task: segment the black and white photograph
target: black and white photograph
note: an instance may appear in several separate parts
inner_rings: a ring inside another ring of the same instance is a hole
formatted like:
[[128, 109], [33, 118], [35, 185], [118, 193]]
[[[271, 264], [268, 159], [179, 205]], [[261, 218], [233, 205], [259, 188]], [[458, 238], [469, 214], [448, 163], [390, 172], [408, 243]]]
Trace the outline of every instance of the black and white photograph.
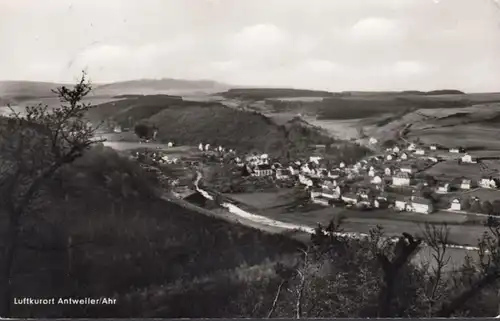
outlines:
[[500, 0], [0, 0], [0, 318], [288, 318], [500, 318]]

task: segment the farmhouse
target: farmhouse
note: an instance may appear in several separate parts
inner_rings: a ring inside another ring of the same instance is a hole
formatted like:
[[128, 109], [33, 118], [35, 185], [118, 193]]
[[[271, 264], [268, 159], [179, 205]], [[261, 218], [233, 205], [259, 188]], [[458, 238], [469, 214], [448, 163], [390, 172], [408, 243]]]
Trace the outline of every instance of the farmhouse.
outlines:
[[371, 167], [368, 172], [368, 176], [370, 177], [374, 177], [375, 175], [375, 169], [372, 167]]
[[390, 167], [386, 167], [384, 170], [384, 174], [388, 176], [391, 176], [392, 172], [392, 169]]
[[439, 193], [449, 193], [450, 191], [450, 184], [448, 183], [439, 183], [436, 190]]
[[360, 201], [360, 197], [358, 195], [351, 193], [347, 193], [343, 195], [342, 195], [341, 199], [346, 203], [351, 204], [356, 204]]
[[457, 148], [450, 148], [449, 151], [451, 153], [460, 153], [465, 152], [463, 148], [459, 147], [455, 147]]
[[393, 152], [395, 153], [399, 153], [400, 152], [400, 148], [398, 146], [394, 146], [392, 149]]
[[334, 188], [326, 188], [328, 189], [323, 188], [322, 191], [322, 196], [329, 199], [339, 199], [341, 195], [341, 191], [339, 186], [338, 186]]
[[411, 174], [415, 172], [416, 170], [416, 168], [412, 165], [403, 165], [405, 166], [401, 166], [400, 171], [403, 172]]
[[378, 140], [376, 138], [372, 137], [369, 139], [369, 143], [373, 145], [373, 144], [377, 144], [378, 142]]
[[386, 155], [386, 160], [390, 161], [394, 159], [394, 158], [397, 156], [393, 153]]
[[394, 208], [397, 210], [401, 211], [405, 211], [407, 206], [407, 198], [403, 196], [398, 195], [395, 199]]
[[340, 162], [339, 167], [340, 168], [345, 168], [346, 166], [344, 162]]
[[435, 145], [430, 145], [429, 149], [434, 151], [437, 150], [437, 146]]
[[463, 179], [460, 184], [460, 189], [467, 190], [471, 189], [472, 187], [472, 181], [469, 179]]
[[414, 151], [416, 149], [416, 145], [414, 143], [410, 143], [407, 148], [408, 151]]
[[408, 155], [405, 153], [403, 153], [400, 155], [400, 159], [403, 160], [407, 160], [408, 159]]
[[253, 176], [261, 177], [273, 175], [273, 171], [270, 165], [266, 164], [260, 164], [256, 166], [253, 171]]
[[425, 150], [423, 149], [417, 149], [416, 151], [415, 149], [415, 154], [418, 155], [425, 155]]
[[472, 157], [472, 156], [466, 153], [465, 155], [461, 157], [461, 162], [464, 163], [477, 163], [477, 159]]
[[409, 210], [413, 212], [419, 213], [426, 214], [432, 213], [434, 210], [434, 208], [432, 200], [421, 197], [416, 197], [412, 196], [410, 205]]
[[491, 178], [481, 178], [479, 182], [479, 186], [485, 188], [496, 188], [498, 187], [497, 183], [494, 179], [490, 177]]
[[456, 198], [454, 198], [451, 202], [450, 210], [457, 211], [461, 211], [461, 204], [460, 199]]
[[304, 176], [306, 175], [299, 174], [299, 182], [304, 185], [309, 186], [313, 186], [314, 184], [313, 180], [311, 178]]
[[411, 184], [411, 175], [406, 172], [400, 172], [398, 173], [392, 177], [392, 184], [395, 186], [410, 186]]

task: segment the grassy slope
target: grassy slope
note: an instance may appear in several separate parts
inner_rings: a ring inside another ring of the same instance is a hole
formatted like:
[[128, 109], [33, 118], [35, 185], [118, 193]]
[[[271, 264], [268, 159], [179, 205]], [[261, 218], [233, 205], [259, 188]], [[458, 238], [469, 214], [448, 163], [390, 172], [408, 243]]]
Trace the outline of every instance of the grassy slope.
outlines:
[[[15, 306], [18, 316], [97, 316], [101, 317], [112, 316], [213, 317], [234, 315], [228, 310], [244, 294], [241, 290], [262, 286], [262, 276], [266, 277], [265, 283], [273, 282], [271, 263], [294, 252], [300, 244], [283, 236], [273, 235], [199, 214], [152, 196], [146, 189], [154, 184], [154, 180], [128, 160], [119, 157], [114, 151], [97, 149], [64, 170], [52, 183], [52, 203], [43, 218], [53, 223], [49, 225], [37, 220], [31, 221], [37, 232], [25, 236], [26, 242], [44, 248], [61, 248], [61, 250], [41, 250], [25, 249], [20, 253], [16, 297], [91, 297], [114, 296], [118, 298], [118, 305], [90, 307], [86, 310], [78, 306]], [[78, 245], [71, 253], [64, 250], [69, 234]], [[257, 270], [253, 276], [241, 272], [249, 269]], [[205, 298], [196, 303], [196, 309], [191, 309], [195, 298]]]

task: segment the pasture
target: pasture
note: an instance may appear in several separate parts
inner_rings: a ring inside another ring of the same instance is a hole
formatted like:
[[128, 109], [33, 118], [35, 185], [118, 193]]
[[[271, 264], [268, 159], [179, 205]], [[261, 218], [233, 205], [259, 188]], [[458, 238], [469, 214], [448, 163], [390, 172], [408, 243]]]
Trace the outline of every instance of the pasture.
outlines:
[[500, 150], [500, 141], [498, 138], [498, 129], [494, 127], [477, 124], [465, 124], [463, 125], [431, 128], [411, 131], [407, 136], [410, 140], [417, 138], [423, 143], [428, 145], [433, 144], [437, 144], [450, 147], [461, 146], [465, 148], [469, 148], [489, 150]]
[[293, 202], [293, 198], [289, 196], [293, 189], [283, 189], [278, 192], [267, 192], [245, 193], [237, 193], [224, 195], [231, 199], [254, 208], [259, 209], [264, 209], [283, 206]]
[[472, 197], [477, 197], [482, 201], [488, 201], [492, 202], [496, 200], [500, 200], [500, 190], [490, 189], [480, 188], [464, 193], [463, 192], [463, 196]]
[[425, 173], [436, 177], [459, 178], [478, 179], [485, 175], [485, 173], [479, 164], [460, 164], [455, 160], [451, 160], [438, 163], [424, 171]]

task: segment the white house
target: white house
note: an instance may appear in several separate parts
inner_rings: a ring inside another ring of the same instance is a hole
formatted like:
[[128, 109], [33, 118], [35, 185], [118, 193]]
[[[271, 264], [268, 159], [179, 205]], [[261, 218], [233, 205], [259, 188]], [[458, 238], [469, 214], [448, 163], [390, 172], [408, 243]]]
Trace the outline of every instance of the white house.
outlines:
[[368, 172], [368, 176], [370, 177], [374, 177], [375, 175], [375, 170], [372, 166]]
[[345, 166], [346, 166], [344, 162], [340, 162], [339, 167], [340, 168], [345, 168]]
[[309, 159], [309, 161], [314, 163], [319, 164], [319, 162], [322, 158], [323, 157], [315, 156], [310, 156]]
[[450, 191], [450, 184], [448, 183], [442, 183], [438, 185], [437, 190], [438, 193], [449, 193]]
[[210, 148], [210, 144], [206, 144], [205, 147], [205, 149], [203, 150], [208, 151]]
[[378, 140], [376, 138], [372, 137], [369, 139], [369, 143], [373, 145], [378, 143]]
[[405, 197], [398, 197], [395, 199], [394, 208], [397, 210], [401, 211], [405, 211], [407, 207], [408, 203]]
[[167, 145], [167, 147], [172, 147], [175, 145], [171, 142], [170, 141]]
[[371, 181], [372, 184], [380, 184], [382, 183], [382, 179], [381, 177], [377, 175], [376, 177], [375, 175]]
[[418, 155], [425, 155], [425, 150], [423, 149], [417, 149], [416, 151], [415, 149], [415, 154]]
[[450, 210], [459, 211], [461, 211], [461, 203], [459, 199], [458, 198], [454, 198], [456, 199], [453, 199], [451, 203]]
[[412, 196], [410, 205], [408, 208], [410, 211], [418, 213], [427, 214], [432, 213], [434, 210], [433, 202], [430, 200], [425, 198], [419, 197], [414, 197]]
[[122, 132], [122, 128], [119, 126], [115, 126], [114, 128], [114, 132], [117, 133], [121, 133]]
[[435, 145], [430, 145], [429, 149], [434, 151], [437, 150], [437, 146]]
[[410, 143], [407, 148], [408, 151], [414, 151], [416, 149], [416, 145], [414, 143]]
[[200, 143], [198, 148], [201, 152], [202, 151], [204, 150], [203, 143]]
[[459, 153], [461, 152], [461, 148], [450, 148], [449, 151], [451, 153]]
[[388, 176], [389, 176], [393, 173], [392, 172], [391, 168], [387, 167], [384, 169], [384, 174]]
[[399, 153], [400, 152], [400, 148], [398, 146], [394, 146], [396, 147], [393, 147], [392, 151], [395, 153]]
[[439, 162], [439, 159], [436, 157], [428, 157], [429, 160], [435, 163]]
[[395, 186], [410, 186], [411, 184], [411, 178], [409, 173], [405, 172], [400, 172], [398, 173], [392, 177], [392, 184]]
[[348, 193], [341, 196], [342, 201], [343, 201], [346, 203], [352, 204], [356, 204], [358, 203], [360, 199], [359, 196], [351, 193]]
[[313, 182], [312, 179], [309, 178], [301, 174], [299, 174], [299, 182], [304, 185], [309, 186], [313, 186]]
[[466, 153], [461, 159], [462, 163], [477, 163], [477, 160], [471, 156], [472, 155]]
[[404, 165], [406, 166], [402, 166], [400, 169], [401, 172], [405, 172], [406, 173], [411, 174], [415, 172], [415, 168], [413, 166], [409, 165]]
[[408, 158], [408, 154], [404, 153], [403, 152], [400, 156], [400, 159], [403, 160], [407, 160]]
[[386, 156], [386, 160], [390, 160], [389, 161], [393, 160], [395, 156], [393, 155], [395, 154], [389, 154]]
[[257, 165], [253, 172], [253, 175], [258, 177], [269, 176], [273, 174], [273, 170], [272, 170], [271, 166], [270, 166], [266, 164]]
[[340, 187], [338, 186], [334, 188], [323, 188], [322, 191], [322, 196], [329, 199], [338, 199], [342, 196], [341, 195]]
[[482, 178], [479, 182], [479, 186], [485, 188], [497, 188], [497, 184], [495, 180], [491, 178]]
[[470, 179], [463, 179], [460, 184], [460, 188], [464, 190], [468, 190], [472, 188], [472, 183]]

